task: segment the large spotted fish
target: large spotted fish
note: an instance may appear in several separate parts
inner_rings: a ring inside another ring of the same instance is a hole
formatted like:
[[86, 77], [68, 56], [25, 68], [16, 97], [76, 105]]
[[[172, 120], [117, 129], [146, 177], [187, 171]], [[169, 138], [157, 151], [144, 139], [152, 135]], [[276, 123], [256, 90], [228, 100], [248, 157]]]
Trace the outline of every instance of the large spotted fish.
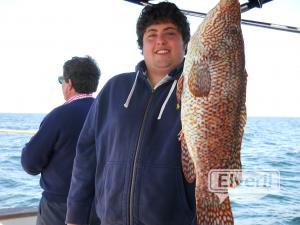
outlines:
[[[244, 46], [241, 28], [241, 20], [240, 5], [238, 0], [221, 0], [218, 4], [209, 12], [189, 42], [183, 73], [178, 83], [177, 90], [177, 96], [181, 105], [182, 132], [180, 138], [182, 146], [182, 162], [184, 175], [189, 182], [197, 181], [195, 189], [197, 224], [211, 225], [216, 224], [234, 224], [227, 188], [223, 192], [223, 199], [216, 193], [210, 190], [208, 185], [209, 171], [216, 169], [241, 170], [240, 152], [243, 133], [246, 122], [246, 86], [247, 74], [245, 68]], [[238, 184], [240, 179], [238, 173], [232, 177], [231, 182]]]

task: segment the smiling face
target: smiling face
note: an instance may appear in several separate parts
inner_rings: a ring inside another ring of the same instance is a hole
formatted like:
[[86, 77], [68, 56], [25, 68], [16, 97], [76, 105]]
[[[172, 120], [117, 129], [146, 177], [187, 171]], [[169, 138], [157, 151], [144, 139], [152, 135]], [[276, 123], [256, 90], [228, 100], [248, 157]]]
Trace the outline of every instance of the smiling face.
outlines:
[[146, 30], [143, 36], [143, 53], [145, 61], [147, 68], [148, 75], [150, 80], [159, 80], [178, 66], [183, 60], [185, 53], [185, 46], [183, 41], [182, 36], [178, 29], [173, 23], [168, 22], [166, 23], [162, 23], [150, 25]]

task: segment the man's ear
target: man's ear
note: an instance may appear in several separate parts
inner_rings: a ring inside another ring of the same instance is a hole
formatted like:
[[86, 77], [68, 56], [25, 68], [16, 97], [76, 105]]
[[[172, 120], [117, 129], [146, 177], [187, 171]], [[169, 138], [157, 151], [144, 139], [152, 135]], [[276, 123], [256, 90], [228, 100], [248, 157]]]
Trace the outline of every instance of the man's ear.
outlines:
[[187, 52], [188, 44], [189, 43], [184, 44], [185, 54], [186, 56]]
[[66, 81], [67, 89], [70, 90], [74, 87], [73, 86], [71, 79], [69, 79]]

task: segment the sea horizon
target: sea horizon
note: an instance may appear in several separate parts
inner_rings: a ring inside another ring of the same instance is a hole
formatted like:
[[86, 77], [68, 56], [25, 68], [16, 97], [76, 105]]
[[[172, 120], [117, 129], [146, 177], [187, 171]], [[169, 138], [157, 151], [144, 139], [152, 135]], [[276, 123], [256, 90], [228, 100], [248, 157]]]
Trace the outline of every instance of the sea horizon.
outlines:
[[[286, 115], [288, 116], [284, 115], [247, 115], [247, 118], [300, 118], [300, 115]], [[48, 112], [0, 112], [0, 114], [44, 114], [44, 115], [48, 114], [51, 110]]]

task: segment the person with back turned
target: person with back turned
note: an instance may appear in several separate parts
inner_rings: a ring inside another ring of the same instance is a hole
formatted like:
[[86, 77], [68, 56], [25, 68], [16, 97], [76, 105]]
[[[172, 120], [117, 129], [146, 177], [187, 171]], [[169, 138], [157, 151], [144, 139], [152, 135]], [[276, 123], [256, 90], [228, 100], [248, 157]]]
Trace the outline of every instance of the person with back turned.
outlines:
[[[40, 183], [43, 190], [42, 197], [40, 201], [36, 225], [64, 225], [67, 207], [66, 203], [70, 185], [73, 163], [76, 151], [76, 146], [79, 135], [89, 110], [94, 101], [92, 93], [96, 91], [99, 81], [100, 75], [100, 71], [96, 63], [90, 56], [85, 57], [74, 57], [64, 63], [63, 70], [63, 75], [57, 79], [62, 86], [62, 92], [66, 102], [62, 105], [54, 109], [45, 116], [37, 132], [25, 146], [22, 151], [21, 159], [21, 163], [25, 171], [32, 175], [41, 174]], [[94, 225], [100, 224], [93, 209], [89, 216], [89, 224]]]
[[180, 110], [176, 108], [177, 102], [175, 90], [178, 79], [182, 72], [187, 44], [190, 38], [190, 29], [186, 18], [174, 3], [163, 2], [150, 6], [146, 6], [142, 11], [137, 23], [138, 44], [145, 59], [137, 64], [135, 72], [117, 75], [108, 81], [97, 97], [89, 113], [78, 142], [75, 159], [70, 190], [67, 203], [68, 207], [66, 220], [67, 224], [87, 224], [90, 206], [95, 196], [95, 208], [102, 225], [188, 225], [195, 224], [195, 209], [194, 184], [188, 184], [183, 175], [181, 163], [181, 148], [178, 136], [181, 129], [180, 116]]

